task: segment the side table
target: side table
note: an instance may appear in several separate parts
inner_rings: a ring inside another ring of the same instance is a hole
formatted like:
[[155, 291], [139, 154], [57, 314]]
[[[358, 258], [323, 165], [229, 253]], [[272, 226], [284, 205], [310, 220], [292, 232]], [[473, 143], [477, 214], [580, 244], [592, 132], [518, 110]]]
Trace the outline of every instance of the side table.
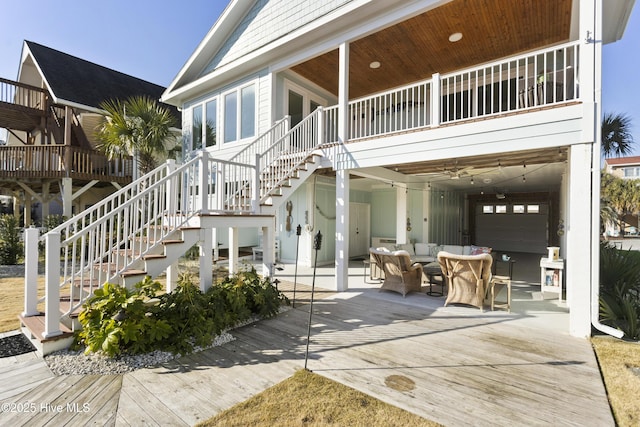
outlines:
[[[431, 262], [423, 265], [423, 270], [428, 279], [429, 283], [429, 291], [426, 292], [427, 295], [434, 296], [444, 296], [444, 288], [445, 282], [439, 262]], [[433, 284], [438, 285], [442, 288], [439, 292], [433, 290]], [[438, 275], [441, 279], [437, 279]]]

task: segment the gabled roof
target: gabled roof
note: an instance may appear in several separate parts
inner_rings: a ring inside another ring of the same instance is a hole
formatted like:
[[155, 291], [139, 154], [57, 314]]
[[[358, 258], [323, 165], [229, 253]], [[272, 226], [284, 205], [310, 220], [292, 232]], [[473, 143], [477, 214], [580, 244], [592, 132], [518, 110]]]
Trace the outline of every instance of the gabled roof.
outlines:
[[605, 159], [605, 163], [612, 166], [615, 165], [640, 165], [640, 156], [628, 156], [630, 157], [625, 157], [609, 158]]
[[[148, 96], [158, 101], [165, 88], [149, 82], [108, 68], [30, 41], [25, 41], [23, 49], [23, 61], [27, 54], [30, 54], [47, 88], [50, 92], [55, 103], [88, 107], [89, 110], [93, 109], [98, 110], [101, 102], [111, 99], [124, 99], [134, 96]], [[179, 113], [172, 107], [167, 105], [176, 117], [180, 117]]]

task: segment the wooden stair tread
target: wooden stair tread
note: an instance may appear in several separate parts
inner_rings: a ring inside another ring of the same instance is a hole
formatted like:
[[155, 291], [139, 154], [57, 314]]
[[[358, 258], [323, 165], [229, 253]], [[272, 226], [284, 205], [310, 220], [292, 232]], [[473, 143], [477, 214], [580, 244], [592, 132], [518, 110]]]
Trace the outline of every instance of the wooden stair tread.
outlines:
[[139, 275], [146, 275], [147, 273], [146, 271], [140, 270], [127, 270], [123, 272], [120, 274], [124, 277], [127, 277]]
[[28, 328], [31, 333], [38, 341], [43, 342], [54, 341], [59, 339], [73, 336], [73, 332], [63, 324], [58, 325], [62, 334], [54, 337], [44, 338], [43, 336], [45, 329], [45, 313], [41, 313], [34, 316], [27, 316], [27, 317], [20, 315], [18, 317], [23, 325]]

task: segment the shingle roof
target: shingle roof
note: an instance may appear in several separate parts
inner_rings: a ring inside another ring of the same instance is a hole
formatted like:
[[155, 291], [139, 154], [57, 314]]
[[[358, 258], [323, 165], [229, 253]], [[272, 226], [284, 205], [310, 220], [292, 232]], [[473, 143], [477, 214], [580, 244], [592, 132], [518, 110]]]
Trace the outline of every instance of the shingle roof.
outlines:
[[617, 165], [636, 164], [640, 164], [640, 156], [631, 156], [629, 157], [608, 158], [604, 160], [609, 165]]
[[[101, 102], [111, 99], [125, 99], [132, 96], [145, 95], [158, 101], [166, 88], [138, 78], [113, 70], [79, 58], [30, 41], [25, 42], [49, 85], [53, 95], [57, 99], [97, 108]], [[179, 119], [180, 115], [174, 107], [164, 104], [166, 106], [171, 108], [173, 114]]]

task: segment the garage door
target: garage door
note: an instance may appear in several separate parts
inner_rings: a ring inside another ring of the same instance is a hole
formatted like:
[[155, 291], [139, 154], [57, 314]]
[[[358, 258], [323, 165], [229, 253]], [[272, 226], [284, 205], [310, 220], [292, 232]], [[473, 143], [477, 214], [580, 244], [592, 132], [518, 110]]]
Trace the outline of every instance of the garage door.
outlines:
[[547, 203], [536, 203], [516, 204], [502, 203], [498, 202], [494, 203], [480, 203], [476, 204], [475, 221], [476, 245], [488, 246], [498, 251], [505, 251], [535, 253], [545, 253], [548, 245], [548, 221], [549, 207]]

